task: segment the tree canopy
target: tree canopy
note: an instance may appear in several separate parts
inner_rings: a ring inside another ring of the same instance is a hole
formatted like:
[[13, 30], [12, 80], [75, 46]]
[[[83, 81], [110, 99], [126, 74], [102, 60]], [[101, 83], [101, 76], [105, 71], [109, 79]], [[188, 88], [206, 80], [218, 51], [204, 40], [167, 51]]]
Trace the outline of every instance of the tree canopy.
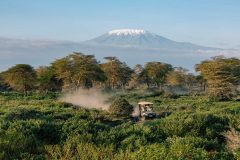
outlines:
[[43, 92], [56, 91], [60, 91], [62, 86], [62, 82], [56, 78], [55, 73], [52, 67], [49, 67], [43, 66], [41, 67], [40, 67], [36, 69], [37, 75], [37, 86], [39, 91]]
[[235, 85], [239, 84], [240, 72], [240, 60], [235, 58], [215, 57], [210, 60], [202, 61], [200, 64], [196, 65], [196, 71], [200, 72], [204, 77], [207, 81], [208, 86], [208, 90], [207, 90], [209, 94], [210, 95], [216, 98], [224, 100], [227, 99], [231, 99], [235, 93], [235, 89], [236, 89]]
[[131, 68], [126, 65], [126, 63], [124, 63], [119, 60], [115, 57], [106, 57], [104, 58], [108, 61], [105, 63], [101, 64], [101, 67], [105, 73], [105, 74], [107, 78], [106, 83], [107, 87], [112, 88], [124, 87], [128, 82], [131, 78], [132, 71]]
[[0, 73], [0, 91], [5, 91], [9, 89], [7, 84], [4, 80], [4, 78], [3, 73]]
[[239, 91], [240, 77], [240, 60], [237, 58], [213, 57], [212, 59], [203, 61], [195, 66], [198, 75], [191, 74], [186, 69], [179, 67], [174, 67], [169, 64], [161, 62], [148, 62], [143, 66], [139, 64], [131, 69], [126, 63], [121, 61], [115, 57], [105, 57], [106, 62], [102, 63], [98, 62], [93, 55], [87, 55], [77, 52], [75, 52], [67, 56], [56, 60], [50, 66], [40, 67], [35, 70], [30, 65], [24, 64], [19, 64], [8, 69], [7, 71], [0, 73], [0, 90], [8, 91], [10, 89], [26, 93], [28, 91], [38, 90], [42, 92], [57, 91], [62, 91], [66, 90], [71, 91], [81, 88], [87, 88], [96, 87], [106, 89], [144, 89], [147, 84], [148, 89], [159, 89], [162, 91], [168, 91], [175, 92], [182, 91], [187, 94], [196, 93], [203, 94], [207, 93], [211, 97], [223, 100], [231, 99], [232, 97], [236, 96]]
[[60, 80], [62, 80], [64, 84], [64, 88], [71, 89], [77, 89], [81, 87], [84, 88], [89, 88], [93, 86], [94, 82], [103, 82], [106, 78], [103, 72], [98, 63], [93, 55], [85, 55], [81, 53], [73, 53], [63, 58], [59, 59], [52, 63], [52, 65], [55, 71], [56, 77]]
[[164, 84], [168, 73], [173, 69], [171, 65], [169, 64], [158, 62], [148, 62], [145, 66], [145, 71], [143, 72], [143, 76], [147, 84], [148, 82], [149, 84], [149, 80], [153, 85], [156, 85], [158, 87], [162, 87], [163, 83]]
[[13, 67], [9, 68], [6, 72], [2, 73], [4, 74], [4, 79], [6, 83], [10, 85], [10, 87], [18, 91], [26, 93], [28, 91], [33, 89], [35, 85], [36, 81], [36, 73], [32, 66], [25, 64], [18, 64]]
[[181, 67], [176, 67], [175, 69], [168, 74], [166, 80], [168, 85], [175, 87], [185, 87], [189, 89], [190, 90], [191, 90], [193, 85], [196, 83], [196, 79], [194, 75], [190, 73], [188, 73], [188, 70]]

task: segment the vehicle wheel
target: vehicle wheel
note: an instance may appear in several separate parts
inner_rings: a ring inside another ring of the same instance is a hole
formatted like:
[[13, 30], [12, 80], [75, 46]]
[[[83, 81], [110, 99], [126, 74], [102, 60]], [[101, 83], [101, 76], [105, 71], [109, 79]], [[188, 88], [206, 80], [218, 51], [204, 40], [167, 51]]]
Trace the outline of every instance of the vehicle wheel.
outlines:
[[140, 121], [139, 120], [139, 117], [133, 117], [133, 121], [136, 122]]

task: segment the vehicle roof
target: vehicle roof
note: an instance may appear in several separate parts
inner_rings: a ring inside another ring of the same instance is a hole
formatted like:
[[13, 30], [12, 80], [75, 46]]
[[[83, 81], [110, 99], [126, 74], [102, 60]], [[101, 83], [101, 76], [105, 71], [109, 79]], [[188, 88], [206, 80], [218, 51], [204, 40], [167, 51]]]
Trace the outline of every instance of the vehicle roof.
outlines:
[[137, 104], [142, 105], [152, 104], [150, 105], [154, 104], [153, 103], [145, 101], [142, 101]]

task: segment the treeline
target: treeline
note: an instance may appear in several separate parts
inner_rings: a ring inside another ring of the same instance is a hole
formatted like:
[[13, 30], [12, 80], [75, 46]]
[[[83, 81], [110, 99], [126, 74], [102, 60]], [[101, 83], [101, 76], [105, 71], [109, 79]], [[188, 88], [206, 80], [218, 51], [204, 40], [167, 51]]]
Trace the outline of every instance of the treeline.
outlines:
[[203, 61], [195, 66], [198, 75], [191, 74], [186, 69], [179, 67], [174, 67], [170, 64], [159, 62], [148, 62], [143, 66], [138, 64], [134, 68], [130, 68], [127, 64], [114, 57], [105, 57], [106, 63], [101, 63], [97, 61], [94, 55], [85, 55], [81, 53], [72, 53], [72, 54], [52, 62], [50, 66], [42, 66], [36, 69], [29, 65], [25, 64], [18, 64], [1, 73], [0, 74], [0, 90], [4, 91], [9, 90], [15, 90], [26, 94], [30, 91], [37, 91], [46, 93], [51, 92], [67, 90], [76, 90], [80, 88], [88, 88], [95, 87], [107, 89], [133, 89], [145, 87], [150, 88], [158, 88], [168, 93], [173, 94], [180, 90], [189, 93], [203, 93], [220, 100], [227, 100], [237, 95], [237, 88], [240, 82], [240, 60], [236, 58], [215, 57], [209, 60]]

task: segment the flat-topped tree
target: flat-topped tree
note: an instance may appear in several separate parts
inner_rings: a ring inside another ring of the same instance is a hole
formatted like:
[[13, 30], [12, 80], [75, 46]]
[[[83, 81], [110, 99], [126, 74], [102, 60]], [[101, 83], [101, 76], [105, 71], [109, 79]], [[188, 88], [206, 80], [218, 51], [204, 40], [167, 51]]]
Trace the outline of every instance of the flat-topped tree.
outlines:
[[200, 72], [202, 76], [206, 79], [208, 88], [207, 89], [208, 94], [212, 97], [221, 100], [227, 100], [231, 99], [234, 95], [236, 90], [236, 85], [238, 85], [240, 81], [240, 60], [236, 58], [215, 57], [214, 57], [210, 60], [202, 61], [200, 64], [196, 65], [196, 71]]
[[101, 67], [105, 73], [105, 74], [107, 78], [106, 82], [106, 86], [109, 88], [116, 88], [123, 87], [128, 83], [131, 78], [132, 71], [130, 67], [128, 67], [126, 63], [122, 62], [115, 57], [106, 57], [104, 58], [108, 61], [105, 63], [101, 64]]
[[22, 92], [25, 94], [29, 91], [33, 89], [36, 83], [36, 73], [32, 66], [25, 64], [18, 64], [13, 67], [10, 68], [6, 71], [3, 74], [4, 79], [6, 83], [10, 85], [10, 87], [14, 89], [15, 90]]
[[162, 89], [164, 82], [165, 84], [166, 78], [168, 73], [173, 70], [172, 65], [160, 62], [149, 62], [145, 65], [143, 74], [142, 76], [144, 77], [145, 81], [149, 87], [149, 84], [152, 84], [156, 86], [161, 88]]
[[94, 55], [83, 55], [85, 54], [75, 52], [75, 53], [69, 55], [63, 58], [59, 59], [52, 63], [52, 66], [58, 79], [63, 81], [64, 85], [64, 88], [71, 89], [77, 89], [81, 87], [84, 88], [90, 88], [92, 87], [94, 82], [101, 82], [105, 80], [105, 76], [104, 73], [100, 67], [99, 64], [95, 58]]

